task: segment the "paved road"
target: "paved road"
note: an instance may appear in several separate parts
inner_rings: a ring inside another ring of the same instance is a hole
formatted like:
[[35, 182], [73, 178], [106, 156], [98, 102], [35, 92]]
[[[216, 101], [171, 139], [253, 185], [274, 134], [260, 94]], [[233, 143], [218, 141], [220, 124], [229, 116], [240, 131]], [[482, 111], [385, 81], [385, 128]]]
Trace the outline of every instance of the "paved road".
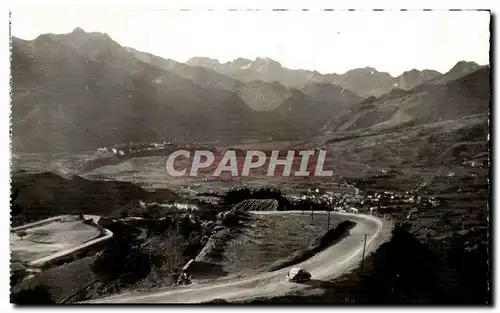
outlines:
[[[113, 236], [112, 232], [104, 228], [104, 235], [96, 237], [75, 246], [70, 245], [63, 245], [64, 248], [48, 255], [31, 261], [29, 263], [30, 266], [39, 267], [43, 266], [47, 263], [51, 262], [86, 248], [95, 244], [109, 239]], [[39, 221], [23, 225], [12, 229], [11, 232], [15, 232], [21, 230], [34, 229], [42, 227], [47, 224], [56, 222], [67, 217], [74, 217], [76, 216], [64, 215], [53, 217]], [[96, 226], [101, 217], [96, 215], [84, 215], [85, 220], [92, 219]], [[54, 232], [57, 233], [61, 228], [55, 225], [56, 229]], [[75, 220], [75, 222], [79, 222], [83, 223], [83, 221]], [[65, 235], [63, 232], [59, 237]], [[94, 224], [94, 226], [90, 225], [89, 227], [96, 227]], [[69, 236], [70, 238], [75, 236]], [[31, 249], [35, 249], [32, 246]]]
[[[267, 273], [263, 273], [253, 276], [230, 280], [220, 280], [197, 285], [191, 285], [167, 289], [150, 293], [128, 293], [101, 299], [95, 299], [89, 302], [96, 303], [198, 303], [215, 299], [224, 299], [229, 301], [242, 300], [248, 300], [259, 297], [269, 297], [281, 295], [309, 287], [306, 285], [287, 282], [285, 276], [290, 267], [278, 271]], [[350, 234], [335, 245], [319, 253], [297, 266], [303, 267], [310, 272], [314, 280], [329, 280], [339, 276], [358, 266], [362, 257], [364, 235], [368, 234], [367, 241], [366, 254], [373, 251], [389, 237], [392, 226], [389, 221], [384, 221], [376, 217], [359, 214], [338, 213], [332, 214], [357, 222], [356, 226], [350, 230]], [[253, 212], [260, 214], [300, 214], [300, 211], [288, 211], [286, 212]], [[314, 212], [319, 214], [324, 212]]]

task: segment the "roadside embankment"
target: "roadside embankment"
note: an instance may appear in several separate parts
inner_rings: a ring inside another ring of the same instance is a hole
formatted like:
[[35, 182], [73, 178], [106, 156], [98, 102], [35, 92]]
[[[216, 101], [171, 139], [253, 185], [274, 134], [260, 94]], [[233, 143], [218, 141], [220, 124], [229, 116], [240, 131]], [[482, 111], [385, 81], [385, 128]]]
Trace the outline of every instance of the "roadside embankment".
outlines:
[[308, 247], [302, 250], [296, 251], [286, 258], [281, 260], [278, 260], [266, 268], [269, 271], [274, 271], [290, 266], [300, 263], [310, 258], [317, 253], [335, 244], [345, 237], [349, 235], [349, 230], [356, 226], [357, 223], [347, 220], [338, 224], [335, 228], [331, 229], [311, 242]]

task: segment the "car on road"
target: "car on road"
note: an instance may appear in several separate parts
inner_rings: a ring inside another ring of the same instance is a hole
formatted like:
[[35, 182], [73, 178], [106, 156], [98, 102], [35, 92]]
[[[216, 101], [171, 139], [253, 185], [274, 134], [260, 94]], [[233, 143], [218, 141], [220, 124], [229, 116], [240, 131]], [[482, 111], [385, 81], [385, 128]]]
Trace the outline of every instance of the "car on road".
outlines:
[[311, 274], [305, 270], [301, 268], [291, 268], [286, 277], [288, 282], [298, 282], [298, 283], [307, 281], [311, 279]]

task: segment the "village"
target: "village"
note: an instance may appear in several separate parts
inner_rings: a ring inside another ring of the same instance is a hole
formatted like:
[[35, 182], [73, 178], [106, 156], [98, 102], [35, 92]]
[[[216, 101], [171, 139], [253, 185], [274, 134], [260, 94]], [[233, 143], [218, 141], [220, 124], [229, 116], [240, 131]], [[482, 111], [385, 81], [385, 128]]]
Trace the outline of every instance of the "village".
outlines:
[[304, 202], [310, 203], [309, 208], [313, 210], [318, 210], [318, 209], [342, 213], [360, 213], [372, 215], [383, 216], [387, 218], [401, 217], [405, 219], [410, 219], [423, 209], [435, 208], [439, 206], [439, 200], [435, 197], [427, 197], [418, 195], [413, 191], [407, 191], [403, 193], [392, 192], [392, 191], [362, 193], [357, 188], [355, 194], [347, 193], [324, 191], [318, 188], [312, 188], [300, 196], [289, 196], [288, 199], [298, 207], [299, 205], [303, 206]]

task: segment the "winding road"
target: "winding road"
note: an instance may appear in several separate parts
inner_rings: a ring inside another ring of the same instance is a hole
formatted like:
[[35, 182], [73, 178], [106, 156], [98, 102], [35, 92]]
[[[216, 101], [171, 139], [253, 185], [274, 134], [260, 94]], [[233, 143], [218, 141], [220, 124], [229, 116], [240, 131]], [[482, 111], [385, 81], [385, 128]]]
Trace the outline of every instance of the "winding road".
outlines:
[[[97, 215], [84, 215], [83, 217], [87, 220], [92, 219], [93, 223], [87, 226], [89, 228], [96, 228], [97, 235], [84, 242], [79, 243], [75, 245], [67, 242], [70, 240], [81, 239], [81, 233], [75, 232], [74, 228], [70, 229], [65, 229], [57, 224], [50, 230], [42, 230], [43, 233], [59, 233], [56, 238], [55, 242], [51, 243], [44, 242], [40, 244], [28, 246], [25, 245], [20, 247], [20, 251], [24, 250], [41, 251], [44, 256], [28, 262], [29, 266], [38, 268], [60, 259], [76, 253], [94, 245], [105, 241], [109, 239], [113, 236], [113, 232], [98, 226], [98, 222], [101, 217]], [[10, 232], [14, 233], [23, 230], [29, 230], [33, 232], [35, 229], [46, 226], [48, 224], [58, 222], [65, 218], [72, 217], [71, 215], [62, 215], [49, 218], [39, 221], [12, 228]], [[75, 222], [83, 224], [83, 220], [71, 220]], [[57, 241], [66, 241], [65, 245]], [[11, 251], [16, 251], [15, 247], [11, 247]], [[16, 237], [11, 236], [11, 240]], [[36, 241], [32, 240], [32, 244]], [[54, 245], [57, 249], [53, 249]], [[48, 251], [49, 255], [45, 255]], [[102, 230], [101, 234], [98, 233]]]
[[[117, 295], [106, 298], [90, 300], [86, 303], [199, 303], [217, 299], [224, 299], [228, 301], [242, 301], [258, 298], [273, 297], [287, 294], [311, 287], [306, 284], [297, 284], [286, 281], [285, 277], [290, 267], [278, 271], [261, 273], [248, 277], [216, 280], [200, 284], [176, 287], [172, 287], [161, 291], [149, 292], [136, 292]], [[366, 256], [389, 238], [392, 225], [389, 221], [382, 220], [377, 217], [360, 214], [338, 213], [330, 213], [355, 222], [356, 226], [349, 231], [349, 235], [334, 245], [315, 255], [311, 258], [295, 266], [301, 267], [312, 273], [312, 279], [316, 281], [327, 281], [335, 278], [358, 266], [361, 260], [365, 233], [367, 237]], [[300, 214], [300, 211], [281, 211], [279, 212], [251, 212], [255, 214]], [[324, 214], [327, 212], [314, 212], [320, 214]]]

